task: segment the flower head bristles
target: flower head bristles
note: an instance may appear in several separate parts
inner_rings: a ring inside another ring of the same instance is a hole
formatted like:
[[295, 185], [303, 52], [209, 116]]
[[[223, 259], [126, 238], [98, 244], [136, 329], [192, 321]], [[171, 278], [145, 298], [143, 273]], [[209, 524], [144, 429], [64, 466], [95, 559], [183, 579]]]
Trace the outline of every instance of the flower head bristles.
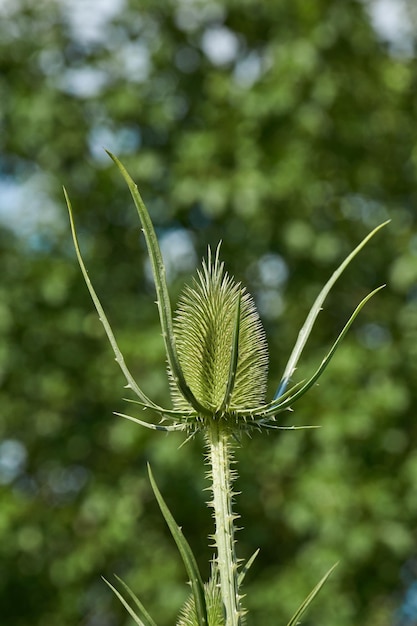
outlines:
[[[374, 290], [359, 303], [317, 369], [307, 380], [292, 384], [292, 376], [326, 297], [345, 269], [363, 247], [388, 221], [375, 228], [346, 258], [334, 272], [317, 297], [299, 333], [274, 397], [270, 402], [265, 401], [268, 367], [268, 350], [264, 331], [253, 300], [244, 287], [228, 275], [219, 259], [219, 245], [214, 256], [209, 248], [208, 255], [191, 286], [185, 287], [173, 319], [162, 256], [151, 219], [135, 184], [120, 161], [109, 153], [128, 185], [141, 222], [154, 275], [158, 309], [168, 365], [168, 376], [173, 408], [162, 408], [147, 396], [134, 379], [125, 362], [105, 313], [89, 277], [81, 255], [68, 196], [64, 189], [69, 212], [73, 239], [77, 256], [86, 284], [112, 347], [116, 360], [126, 379], [126, 387], [136, 395], [137, 400], [128, 399], [159, 416], [161, 422], [155, 423], [120, 413], [115, 413], [146, 428], [165, 431], [185, 431], [191, 437], [201, 430], [206, 441], [212, 497], [209, 505], [213, 508], [215, 521], [214, 539], [216, 551], [211, 584], [205, 586], [190, 547], [165, 503], [149, 468], [149, 477], [153, 491], [181, 555], [190, 581], [192, 597], [181, 614], [178, 626], [242, 626], [245, 611], [241, 604], [240, 588], [244, 575], [252, 563], [257, 552], [238, 573], [239, 560], [235, 553], [235, 520], [232, 485], [237, 473], [230, 468], [233, 461], [233, 446], [241, 431], [306, 428], [277, 425], [277, 415], [290, 409], [319, 379], [363, 306], [381, 287]], [[130, 588], [118, 579], [134, 603], [136, 609], [108, 582], [138, 626], [157, 626]], [[295, 626], [330, 574], [332, 567], [297, 610], [287, 626]]]
[[[180, 299], [174, 319], [174, 330], [178, 357], [185, 379], [196, 398], [215, 418], [226, 418], [237, 413], [240, 408], [256, 407], [263, 403], [265, 398], [268, 366], [268, 350], [264, 331], [253, 300], [244, 288], [225, 272], [224, 263], [219, 260], [220, 244], [213, 256], [209, 247], [207, 261], [203, 261], [202, 270], [198, 270], [192, 286], [186, 286]], [[177, 410], [190, 408], [171, 376], [171, 393], [174, 405]]]

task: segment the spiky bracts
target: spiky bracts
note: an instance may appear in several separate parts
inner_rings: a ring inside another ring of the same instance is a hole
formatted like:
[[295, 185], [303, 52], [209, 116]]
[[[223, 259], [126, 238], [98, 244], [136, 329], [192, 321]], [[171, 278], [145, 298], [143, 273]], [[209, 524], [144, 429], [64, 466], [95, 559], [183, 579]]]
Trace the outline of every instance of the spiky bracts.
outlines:
[[[203, 261], [202, 269], [198, 270], [192, 286], [186, 286], [180, 299], [174, 321], [174, 330], [178, 357], [186, 381], [195, 397], [213, 416], [223, 417], [240, 409], [262, 405], [265, 397], [268, 368], [268, 353], [265, 335], [259, 316], [252, 298], [245, 289], [224, 271], [224, 265], [219, 259], [219, 246], [214, 257], [209, 248], [207, 261]], [[175, 409], [180, 410], [190, 408], [171, 376], [171, 391]]]

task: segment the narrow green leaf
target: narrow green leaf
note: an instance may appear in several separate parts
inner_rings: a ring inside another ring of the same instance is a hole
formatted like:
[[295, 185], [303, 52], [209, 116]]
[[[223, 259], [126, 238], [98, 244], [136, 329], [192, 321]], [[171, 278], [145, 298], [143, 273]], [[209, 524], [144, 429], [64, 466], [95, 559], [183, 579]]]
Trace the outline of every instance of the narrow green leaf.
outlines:
[[329, 577], [336, 567], [337, 563], [330, 568], [330, 569], [314, 588], [312, 591], [302, 603], [299, 607], [296, 612], [286, 626], [296, 626], [300, 624], [299, 620], [305, 612], [309, 606], [321, 589]]
[[72, 236], [77, 257], [85, 282], [104, 328], [114, 353], [116, 361], [123, 373], [128, 383], [127, 387], [131, 389], [141, 400], [146, 406], [159, 411], [159, 407], [152, 402], [143, 392], [138, 386], [125, 363], [124, 358], [120, 350], [106, 315], [90, 279], [82, 257], [80, 249], [74, 221], [72, 208], [70, 200], [65, 188], [63, 190], [67, 205], [69, 214]]
[[322, 308], [323, 303], [332, 288], [345, 269], [372, 237], [390, 221], [390, 219], [377, 227], [366, 236], [362, 241], [346, 258], [332, 275], [319, 294], [314, 303], [299, 334], [295, 345], [288, 362], [276, 393], [274, 399], [279, 398], [285, 390], [290, 379], [294, 371], [318, 315]]
[[119, 582], [125, 589], [131, 597], [141, 613], [143, 618], [148, 622], [149, 626], [156, 626], [155, 622], [148, 613], [143, 605], [134, 593], [124, 581], [119, 577], [115, 575], [116, 578]]
[[133, 610], [129, 604], [120, 593], [110, 582], [103, 578], [104, 581], [110, 588], [118, 598], [138, 626], [156, 626], [155, 622], [151, 619], [149, 615], [136, 597], [124, 583], [123, 584], [127, 589], [134, 599], [140, 611], [141, 617]]
[[369, 293], [358, 305], [346, 323], [341, 332], [321, 363], [319, 368], [314, 373], [312, 377], [292, 396], [281, 402], [279, 398], [271, 403], [266, 411], [263, 411], [263, 416], [274, 415], [278, 412], [287, 408], [304, 395], [307, 390], [312, 386], [325, 370], [338, 347], [361, 310], [370, 299], [379, 291], [386, 286], [382, 285]]
[[[254, 417], [259, 423], [263, 427], [267, 426], [263, 422], [265, 418], [274, 416], [281, 412], [289, 409], [293, 403], [306, 393], [315, 383], [329, 364], [338, 347], [361, 310], [365, 305], [375, 294], [386, 286], [384, 284], [370, 292], [358, 305], [346, 323], [341, 332], [326, 355], [318, 368], [307, 382], [302, 381], [297, 383], [282, 395], [266, 405], [245, 411], [241, 409], [240, 414], [249, 417]], [[299, 428], [316, 428], [316, 426], [302, 426]], [[292, 430], [295, 428], [291, 426], [287, 429]]]
[[154, 277], [157, 298], [157, 302], [161, 325], [168, 361], [173, 377], [184, 396], [197, 412], [201, 414], [207, 414], [207, 410], [198, 401], [187, 384], [178, 359], [175, 344], [175, 338], [173, 330], [171, 306], [166, 280], [165, 269], [159, 245], [151, 219], [136, 185], [125, 168], [116, 156], [107, 151], [108, 154], [120, 171], [128, 186], [139, 216], [145, 238]]
[[241, 586], [248, 571], [252, 565], [258, 555], [260, 551], [259, 547], [245, 564], [238, 576], [238, 584], [239, 588]]
[[195, 558], [188, 543], [183, 534], [181, 528], [177, 525], [164, 500], [158, 488], [148, 463], [148, 471], [151, 484], [154, 493], [162, 513], [175, 541], [182, 558], [190, 580], [199, 626], [207, 626], [208, 623], [204, 587]]
[[228, 407], [234, 388], [236, 376], [239, 354], [240, 319], [241, 309], [241, 300], [242, 294], [240, 290], [239, 290], [237, 299], [236, 310], [235, 324], [231, 349], [230, 365], [229, 369], [228, 378], [225, 395], [219, 410], [221, 412]]

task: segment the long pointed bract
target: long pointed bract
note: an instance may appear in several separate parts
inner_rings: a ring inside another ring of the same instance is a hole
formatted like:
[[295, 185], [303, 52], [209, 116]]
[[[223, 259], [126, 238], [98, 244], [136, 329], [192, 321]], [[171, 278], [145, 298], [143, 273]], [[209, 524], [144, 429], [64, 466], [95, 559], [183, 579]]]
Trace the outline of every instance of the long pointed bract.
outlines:
[[381, 229], [390, 222], [390, 219], [378, 226], [365, 237], [362, 241], [346, 258], [332, 275], [319, 294], [314, 303], [298, 336], [297, 340], [285, 369], [274, 399], [279, 398], [284, 392], [297, 364], [318, 315], [325, 299], [336, 282], [346, 268], [355, 257], [371, 238]]
[[248, 560], [243, 567], [241, 571], [238, 576], [238, 581], [239, 589], [242, 584], [247, 573], [250, 568], [258, 555], [260, 551], [259, 547]]
[[157, 296], [157, 302], [162, 330], [168, 361], [175, 381], [184, 396], [195, 409], [203, 415], [207, 413], [206, 408], [200, 404], [187, 384], [178, 359], [175, 346], [175, 338], [173, 330], [171, 306], [166, 281], [165, 269], [159, 245], [150, 216], [144, 204], [137, 187], [125, 168], [114, 154], [107, 152], [110, 157], [118, 167], [129, 188], [140, 219], [147, 246], [152, 268]]
[[328, 365], [331, 359], [335, 353], [337, 348], [343, 339], [362, 308], [375, 294], [386, 286], [382, 285], [369, 294], [360, 302], [345, 325], [329, 351], [316, 371], [306, 383], [291, 396], [281, 402], [279, 398], [271, 403], [262, 414], [263, 416], [274, 415], [281, 411], [286, 409], [302, 396], [305, 394], [318, 379]]
[[72, 208], [70, 200], [65, 188], [63, 190], [68, 209], [73, 240], [78, 261], [88, 289], [110, 343], [114, 353], [115, 358], [127, 381], [129, 387], [141, 400], [147, 407], [159, 410], [158, 406], [150, 400], [138, 386], [125, 363], [124, 358], [120, 350], [106, 315], [90, 279], [81, 254], [73, 216]]
[[236, 376], [239, 353], [240, 318], [241, 306], [241, 291], [239, 290], [236, 308], [235, 326], [233, 336], [233, 342], [231, 348], [231, 354], [228, 378], [225, 395], [219, 410], [221, 412], [228, 407], [234, 388]]

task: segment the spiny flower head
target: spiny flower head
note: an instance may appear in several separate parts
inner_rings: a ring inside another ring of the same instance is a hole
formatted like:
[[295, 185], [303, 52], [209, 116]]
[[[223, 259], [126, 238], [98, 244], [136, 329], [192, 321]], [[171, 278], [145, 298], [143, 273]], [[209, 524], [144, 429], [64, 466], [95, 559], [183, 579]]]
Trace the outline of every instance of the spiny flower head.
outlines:
[[[224, 271], [224, 263], [219, 261], [219, 246], [214, 257], [209, 248], [207, 261], [203, 261], [202, 269], [197, 271], [197, 277], [191, 286], [186, 286], [180, 299], [174, 319], [174, 332], [178, 358], [185, 380], [196, 399], [214, 415], [220, 416], [240, 409], [257, 407], [265, 402], [268, 366], [268, 353], [265, 335], [255, 304], [249, 293]], [[171, 393], [175, 409], [184, 410], [191, 407], [170, 374]], [[233, 376], [233, 387], [228, 391]]]

